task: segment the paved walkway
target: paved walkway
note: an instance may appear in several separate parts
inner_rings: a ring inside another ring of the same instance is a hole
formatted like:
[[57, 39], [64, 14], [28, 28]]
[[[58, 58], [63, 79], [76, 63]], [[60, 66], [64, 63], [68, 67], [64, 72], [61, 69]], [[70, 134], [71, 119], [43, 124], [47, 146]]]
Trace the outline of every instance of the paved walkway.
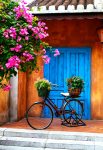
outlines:
[[[93, 120], [85, 121], [86, 125], [87, 126], [72, 127], [68, 127], [61, 125], [61, 123], [59, 119], [54, 119], [54, 120], [50, 127], [47, 129], [45, 130], [56, 131], [61, 131], [76, 132], [84, 132], [99, 133], [103, 133], [103, 120]], [[26, 119], [23, 119], [17, 122], [9, 123], [8, 123], [4, 125], [0, 126], [3, 128], [11, 128], [26, 129], [30, 129], [32, 130], [31, 126], [30, 128], [26, 121]]]

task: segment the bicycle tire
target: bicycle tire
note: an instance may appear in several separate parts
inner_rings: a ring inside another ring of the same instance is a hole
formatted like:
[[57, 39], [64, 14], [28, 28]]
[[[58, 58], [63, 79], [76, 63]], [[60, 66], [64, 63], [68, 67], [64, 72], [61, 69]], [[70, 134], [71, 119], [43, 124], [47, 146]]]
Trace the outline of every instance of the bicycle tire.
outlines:
[[66, 124], [67, 122], [69, 126], [78, 126], [79, 121], [82, 119], [83, 113], [83, 105], [82, 104], [79, 100], [75, 99], [71, 99], [73, 100], [69, 100], [65, 105], [63, 111], [63, 117], [66, 122]]
[[29, 109], [27, 110], [26, 117], [27, 122], [31, 128], [32, 127], [34, 129], [38, 130], [42, 130], [48, 128], [51, 124], [53, 120], [53, 112], [50, 106], [47, 104], [43, 102], [36, 102], [32, 105], [31, 105]]

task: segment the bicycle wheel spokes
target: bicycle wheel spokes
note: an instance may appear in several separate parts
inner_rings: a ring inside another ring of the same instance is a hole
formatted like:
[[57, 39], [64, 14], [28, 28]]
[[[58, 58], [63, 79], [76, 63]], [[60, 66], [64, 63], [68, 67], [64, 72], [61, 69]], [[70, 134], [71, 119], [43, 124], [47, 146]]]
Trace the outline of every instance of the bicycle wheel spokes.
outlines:
[[78, 100], [69, 100], [71, 101], [67, 102], [64, 108], [64, 118], [67, 123], [72, 124], [77, 124], [78, 120], [82, 118], [83, 112], [83, 108], [81, 104]]
[[51, 122], [52, 124], [53, 117], [53, 113], [51, 109], [48, 105], [44, 103], [38, 102], [39, 103], [35, 103], [28, 109], [26, 117], [28, 123], [32, 128], [42, 130], [40, 129], [45, 129], [50, 126]]

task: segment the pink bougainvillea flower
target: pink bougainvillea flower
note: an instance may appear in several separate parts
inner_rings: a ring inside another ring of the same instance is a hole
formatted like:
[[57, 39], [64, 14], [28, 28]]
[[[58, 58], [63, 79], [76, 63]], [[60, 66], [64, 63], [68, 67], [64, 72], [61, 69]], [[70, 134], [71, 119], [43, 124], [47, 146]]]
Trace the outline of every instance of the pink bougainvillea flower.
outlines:
[[49, 57], [45, 60], [45, 64], [48, 64], [50, 61], [50, 57]]
[[45, 64], [48, 64], [50, 61], [50, 57], [47, 56], [49, 55], [43, 55], [42, 57]]
[[26, 35], [25, 40], [28, 41], [29, 39], [28, 35], [27, 37]]
[[46, 23], [44, 22], [39, 21], [38, 24], [39, 27], [42, 27], [46, 25]]
[[6, 66], [8, 69], [11, 68], [15, 67], [18, 68], [21, 61], [20, 60], [17, 56], [13, 55], [15, 56], [13, 56], [9, 58], [7, 64], [6, 62]]
[[51, 63], [50, 62], [50, 57], [49, 57], [44, 60], [45, 64]]
[[46, 32], [45, 33], [45, 29], [41, 27], [42, 23], [40, 22], [39, 22], [37, 27], [32, 28], [33, 33], [32, 36], [36, 35], [35, 39], [36, 37], [36, 39], [40, 39], [40, 40], [47, 37], [48, 36], [50, 35]]
[[38, 33], [38, 35], [36, 35], [36, 39], [40, 38], [38, 39], [42, 40], [44, 38], [45, 38], [49, 35], [46, 33], [40, 33], [42, 32]]
[[17, 36], [16, 29], [14, 27], [10, 27], [9, 31], [10, 37], [13, 37], [11, 38], [16, 39], [16, 34]]
[[14, 8], [14, 12], [16, 13], [16, 19], [19, 19], [20, 17], [24, 17], [28, 23], [32, 24], [33, 19], [33, 15], [28, 12], [28, 8], [27, 8], [23, 5], [19, 6]]
[[39, 28], [38, 27], [34, 27], [33, 29], [32, 27], [32, 30], [34, 34], [38, 34], [39, 32]]
[[24, 0], [22, 0], [21, 3], [25, 5], [26, 4], [28, 3]]
[[23, 14], [22, 10], [20, 6], [14, 8], [14, 12], [16, 13], [16, 19], [19, 19]]
[[3, 36], [8, 39], [9, 39], [9, 29], [8, 29], [4, 31]]
[[16, 29], [14, 27], [10, 27], [10, 29], [5, 30], [3, 34], [4, 37], [7, 38], [7, 39], [11, 37], [11, 38], [16, 39], [16, 34], [17, 36]]
[[26, 15], [24, 17], [28, 23], [32, 24], [33, 19], [33, 15], [31, 14], [26, 13]]
[[56, 56], [60, 55], [60, 53], [58, 49], [57, 49], [53, 52], [55, 52], [54, 56], [56, 57]]
[[45, 30], [48, 30], [48, 27], [45, 27]]
[[14, 39], [16, 39], [16, 35], [14, 34], [10, 34], [10, 38], [11, 37]]
[[15, 28], [11, 26], [9, 30], [9, 33], [16, 32], [16, 28]]
[[43, 32], [41, 33], [45, 32], [44, 29], [45, 28], [40, 28], [40, 32]]
[[27, 28], [21, 28], [19, 34], [23, 36], [28, 35], [29, 34], [27, 30]]
[[21, 37], [19, 36], [18, 35], [17, 42], [20, 42], [21, 41]]
[[11, 89], [11, 85], [4, 85], [3, 90], [5, 91], [9, 91]]
[[28, 25], [28, 29], [32, 29], [32, 25]]
[[50, 34], [46, 33], [45, 37], [48, 37], [49, 35]]
[[23, 51], [23, 55], [26, 59], [26, 62], [29, 61], [33, 60], [35, 58], [32, 56], [33, 55], [28, 52], [26, 50], [24, 53]]
[[37, 36], [41, 39], [45, 38], [45, 35], [43, 33], [39, 33]]
[[18, 44], [17, 43], [16, 47], [12, 48], [10, 48], [11, 51], [20, 52], [20, 51], [22, 47], [22, 45]]

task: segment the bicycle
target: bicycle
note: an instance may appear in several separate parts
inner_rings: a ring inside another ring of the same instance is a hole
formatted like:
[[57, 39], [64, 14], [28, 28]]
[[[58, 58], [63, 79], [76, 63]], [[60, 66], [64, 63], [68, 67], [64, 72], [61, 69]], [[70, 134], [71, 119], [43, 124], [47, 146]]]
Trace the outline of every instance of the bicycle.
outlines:
[[59, 109], [49, 96], [44, 98], [42, 102], [36, 102], [30, 106], [28, 110], [27, 109], [26, 118], [27, 122], [31, 128], [40, 130], [48, 128], [51, 124], [53, 120], [54, 116], [54, 113], [52, 112], [55, 112], [55, 116], [58, 117], [60, 117], [62, 123], [60, 124], [72, 127], [82, 125], [87, 125], [82, 121], [83, 111], [84, 111], [83, 107], [83, 103], [80, 102], [80, 99], [79, 101], [77, 96], [77, 98], [73, 98], [69, 96], [69, 93], [61, 93], [63, 97], [64, 96], [61, 107]]

